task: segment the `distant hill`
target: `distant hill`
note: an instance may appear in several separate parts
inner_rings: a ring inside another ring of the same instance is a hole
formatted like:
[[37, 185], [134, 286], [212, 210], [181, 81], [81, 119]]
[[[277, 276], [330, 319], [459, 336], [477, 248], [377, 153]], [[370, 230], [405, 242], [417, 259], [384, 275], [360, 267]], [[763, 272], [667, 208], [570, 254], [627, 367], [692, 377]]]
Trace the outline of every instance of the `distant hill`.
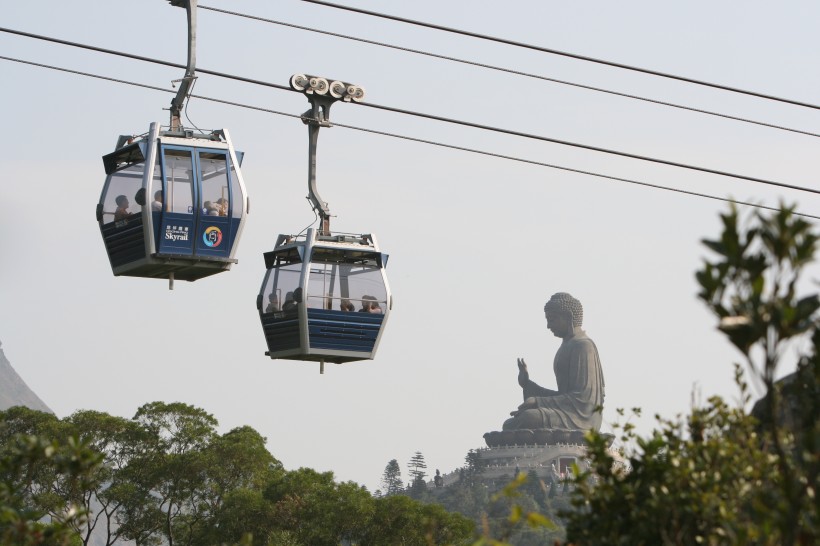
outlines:
[[54, 413], [28, 386], [25, 382], [16, 372], [6, 357], [2, 349], [2, 344], [0, 341], [0, 410], [5, 410], [14, 406], [24, 406], [31, 409], [45, 412]]

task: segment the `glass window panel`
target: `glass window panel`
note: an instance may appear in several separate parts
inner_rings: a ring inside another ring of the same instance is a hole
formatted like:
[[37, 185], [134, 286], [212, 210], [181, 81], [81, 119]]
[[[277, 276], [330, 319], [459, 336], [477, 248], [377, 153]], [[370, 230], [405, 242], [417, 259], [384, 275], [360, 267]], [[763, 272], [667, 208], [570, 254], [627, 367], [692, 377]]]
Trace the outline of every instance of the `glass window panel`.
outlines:
[[165, 158], [165, 173], [167, 193], [167, 211], [186, 214], [193, 214], [193, 169], [191, 151], [185, 150], [166, 149], [164, 154]]
[[381, 269], [374, 266], [312, 261], [309, 279], [307, 307], [349, 311], [383, 313], [387, 306], [387, 294]]
[[227, 166], [227, 156], [223, 153], [199, 152], [199, 158], [201, 173], [201, 192], [202, 214], [214, 216], [228, 216], [229, 210], [229, 200]]
[[286, 264], [272, 267], [268, 272], [263, 291], [262, 312], [267, 313], [276, 312], [295, 313], [301, 290], [298, 288], [301, 274], [301, 264]]
[[326, 309], [339, 309], [340, 300], [341, 296], [338, 288], [340, 280], [339, 275], [339, 266], [335, 264], [325, 263], [311, 263], [308, 285], [307, 307], [311, 308]]
[[141, 189], [144, 167], [144, 163], [138, 163], [126, 167], [112, 174], [108, 183], [103, 200], [102, 222], [105, 224], [126, 219], [129, 215], [141, 212], [136, 200], [136, 194]]

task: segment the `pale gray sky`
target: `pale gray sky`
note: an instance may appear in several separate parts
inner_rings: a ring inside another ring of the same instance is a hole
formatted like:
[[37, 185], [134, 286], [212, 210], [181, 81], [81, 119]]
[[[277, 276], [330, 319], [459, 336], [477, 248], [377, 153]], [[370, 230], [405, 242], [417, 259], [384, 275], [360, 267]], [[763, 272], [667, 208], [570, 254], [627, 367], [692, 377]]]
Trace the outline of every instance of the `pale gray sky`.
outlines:
[[[319, 190], [335, 215], [334, 230], [375, 233], [390, 258], [388, 271], [395, 305], [376, 360], [330, 367], [321, 376], [315, 364], [269, 360], [254, 303], [264, 272], [262, 253], [272, 248], [278, 234], [298, 232], [314, 219], [306, 200], [307, 130], [295, 119], [191, 99], [187, 114], [201, 128], [229, 128], [236, 146], [246, 154], [243, 171], [252, 205], [233, 271], [169, 290], [166, 282], [113, 277], [93, 213], [105, 176], [100, 157], [113, 150], [118, 134], [146, 132], [151, 121], [166, 122], [171, 95], [0, 60], [3, 88], [0, 160], [3, 170], [0, 257], [0, 338], [15, 369], [60, 417], [87, 408], [129, 417], [145, 402], [183, 401], [214, 413], [223, 431], [248, 423], [268, 438], [270, 451], [289, 468], [308, 466], [376, 489], [387, 461], [397, 458], [405, 475], [412, 452], [423, 451], [430, 470], [452, 471], [520, 402], [515, 358], [526, 357], [534, 380], [553, 387], [551, 361], [559, 342], [547, 331], [541, 307], [553, 292], [568, 291], [584, 302], [586, 330], [599, 346], [607, 385], [605, 423], [616, 420], [615, 408], [641, 406], [648, 415], [686, 411], [693, 391], [735, 397], [731, 363], [738, 359], [697, 297], [693, 272], [706, 254], [698, 240], [717, 235], [724, 203], [339, 128], [321, 131], [318, 165]], [[200, 10], [198, 67], [284, 84], [298, 71], [362, 84], [372, 102], [815, 188], [820, 162], [817, 138], [731, 121]], [[811, 1], [691, 2], [385, 2], [350, 0], [349, 5], [813, 103], [817, 99], [820, 4]], [[202, 0], [207, 5], [496, 65], [820, 133], [820, 112], [289, 0], [270, 2]], [[332, 107], [332, 121], [770, 205], [784, 199], [809, 214], [820, 214], [818, 196], [398, 115], [345, 103]], [[160, 1], [1, 2], [5, 27], [177, 62], [185, 62], [185, 12]], [[0, 33], [0, 54], [167, 88], [183, 71]], [[194, 93], [297, 114], [309, 107], [302, 95], [201, 75]], [[646, 432], [652, 419], [638, 422]]]

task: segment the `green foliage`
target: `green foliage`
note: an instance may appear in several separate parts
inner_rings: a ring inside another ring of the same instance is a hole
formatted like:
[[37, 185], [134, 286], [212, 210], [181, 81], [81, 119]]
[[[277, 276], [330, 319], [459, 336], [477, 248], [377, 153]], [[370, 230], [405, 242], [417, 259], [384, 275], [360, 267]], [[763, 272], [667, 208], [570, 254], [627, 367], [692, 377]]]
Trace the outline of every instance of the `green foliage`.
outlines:
[[[0, 412], [0, 545], [42, 545], [117, 544], [129, 539], [142, 546], [159, 545], [322, 546], [342, 543], [388, 545], [464, 544], [472, 536], [473, 522], [461, 515], [399, 495], [376, 499], [363, 487], [351, 482], [335, 482], [332, 473], [320, 473], [306, 468], [287, 472], [265, 447], [266, 440], [251, 427], [240, 427], [219, 436], [216, 419], [205, 411], [185, 404], [156, 402], [142, 406], [131, 421], [94, 411], [81, 411], [64, 420], [22, 407]], [[46, 434], [62, 439], [61, 443], [27, 439], [29, 433]], [[398, 464], [394, 461], [398, 484], [402, 487]], [[52, 518], [48, 525], [38, 522], [45, 516]]]
[[421, 546], [455, 544], [466, 544], [473, 533], [474, 525], [471, 520], [459, 514], [451, 513], [438, 504], [423, 504], [401, 494], [375, 499], [374, 513], [365, 533], [357, 544], [364, 546], [373, 546], [416, 545]]
[[401, 494], [404, 490], [404, 485], [402, 480], [400, 467], [396, 459], [392, 459], [388, 463], [385, 468], [382, 478], [381, 484], [383, 489], [383, 494], [387, 496]]
[[493, 495], [487, 512], [482, 515], [482, 535], [472, 546], [497, 546], [539, 544], [545, 544], [561, 537], [558, 526], [549, 518], [542, 513], [533, 496], [526, 493], [527, 485], [530, 479], [526, 473], [520, 473], [501, 490]]
[[[0, 457], [0, 546], [69, 546], [77, 543], [77, 536], [74, 530], [86, 520], [86, 513], [81, 507], [66, 501], [58, 511], [50, 502], [47, 510], [35, 500], [51, 485], [40, 481], [46, 476], [59, 481], [69, 490], [82, 490], [100, 463], [100, 456], [86, 444], [74, 438], [70, 438], [63, 444], [36, 436], [18, 434], [4, 440]], [[41, 521], [46, 515], [51, 515], [51, 520], [48, 524]], [[51, 421], [44, 418], [38, 420], [42, 423]], [[21, 411], [15, 410], [12, 415], [20, 415]]]
[[408, 464], [409, 470], [409, 475], [411, 479], [411, 483], [418, 481], [423, 481], [426, 476], [426, 470], [427, 466], [423, 454], [418, 450], [413, 456]]
[[[697, 272], [701, 298], [719, 319], [719, 328], [744, 357], [750, 379], [765, 387], [766, 393], [753, 417], [713, 396], [704, 405], [694, 405], [689, 415], [669, 420], [658, 417], [658, 428], [646, 437], [638, 437], [629, 423], [620, 427], [621, 441], [634, 448], [627, 458], [627, 468], [618, 465], [601, 434], [588, 434], [590, 468], [575, 471], [573, 503], [577, 510], [566, 513], [568, 540], [581, 545], [679, 545], [698, 544], [721, 545], [815, 545], [820, 538], [820, 517], [817, 500], [820, 428], [820, 330], [818, 322], [820, 299], [816, 293], [800, 295], [802, 271], [813, 261], [818, 239], [807, 222], [794, 216], [792, 209], [785, 207], [769, 216], [758, 213], [744, 227], [735, 209], [722, 216], [723, 230], [720, 239], [703, 241], [718, 256]], [[784, 386], [775, 382], [782, 355], [794, 346], [800, 352], [797, 371]], [[735, 366], [736, 381], [740, 388], [742, 405], [751, 400], [740, 365]]]

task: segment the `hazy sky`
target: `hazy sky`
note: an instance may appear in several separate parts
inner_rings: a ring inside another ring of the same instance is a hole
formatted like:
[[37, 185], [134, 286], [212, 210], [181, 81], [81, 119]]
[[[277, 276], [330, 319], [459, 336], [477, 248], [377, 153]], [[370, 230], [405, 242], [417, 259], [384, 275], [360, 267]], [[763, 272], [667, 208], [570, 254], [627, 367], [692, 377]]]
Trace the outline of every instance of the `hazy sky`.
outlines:
[[[243, 172], [252, 205], [233, 271], [168, 290], [166, 281], [113, 277], [94, 215], [105, 175], [100, 157], [112, 151], [119, 134], [143, 134], [153, 120], [167, 124], [170, 94], [0, 60], [2, 88], [0, 263], [0, 339], [8, 359], [36, 393], [61, 417], [88, 408], [130, 418], [141, 404], [158, 400], [191, 403], [216, 415], [222, 432], [247, 423], [268, 438], [269, 450], [289, 468], [311, 467], [376, 489], [387, 461], [397, 458], [405, 475], [412, 452], [423, 451], [431, 473], [452, 471], [521, 402], [515, 358], [526, 357], [534, 381], [554, 387], [551, 362], [560, 341], [547, 332], [542, 308], [552, 292], [568, 291], [584, 302], [585, 328], [600, 350], [606, 382], [605, 429], [616, 419], [615, 408], [641, 406], [648, 416], [638, 423], [647, 432], [655, 412], [669, 417], [688, 408], [693, 391], [735, 398], [731, 364], [738, 356], [715, 329], [715, 321], [697, 299], [694, 272], [706, 254], [699, 240], [716, 236], [726, 203], [340, 128], [321, 130], [317, 185], [331, 207], [334, 230], [375, 234], [390, 257], [388, 272], [395, 305], [376, 360], [329, 367], [321, 376], [317, 364], [269, 360], [254, 301], [264, 274], [263, 252], [271, 250], [279, 233], [297, 233], [315, 218], [304, 198], [307, 192], [307, 129], [295, 119], [192, 98], [186, 111], [197, 127], [229, 129], [237, 148], [245, 152]], [[199, 9], [198, 67], [286, 85], [297, 71], [362, 84], [371, 102], [814, 188], [820, 163], [816, 138], [435, 59]], [[451, 1], [386, 2], [347, 0], [349, 5], [817, 104], [820, 3], [810, 1], [759, 2]], [[291, 0], [270, 2], [203, 0], [201, 4], [677, 103], [820, 133], [820, 112]], [[505, 135], [434, 122], [350, 104], [336, 104], [331, 121], [774, 206], [783, 199], [808, 214], [820, 215], [818, 196]], [[34, 2], [0, 1], [5, 27], [181, 63], [186, 59], [185, 13], [161, 0], [90, 0]], [[0, 55], [168, 88], [180, 70], [0, 33]], [[296, 114], [309, 106], [301, 95], [201, 74], [195, 94]]]

